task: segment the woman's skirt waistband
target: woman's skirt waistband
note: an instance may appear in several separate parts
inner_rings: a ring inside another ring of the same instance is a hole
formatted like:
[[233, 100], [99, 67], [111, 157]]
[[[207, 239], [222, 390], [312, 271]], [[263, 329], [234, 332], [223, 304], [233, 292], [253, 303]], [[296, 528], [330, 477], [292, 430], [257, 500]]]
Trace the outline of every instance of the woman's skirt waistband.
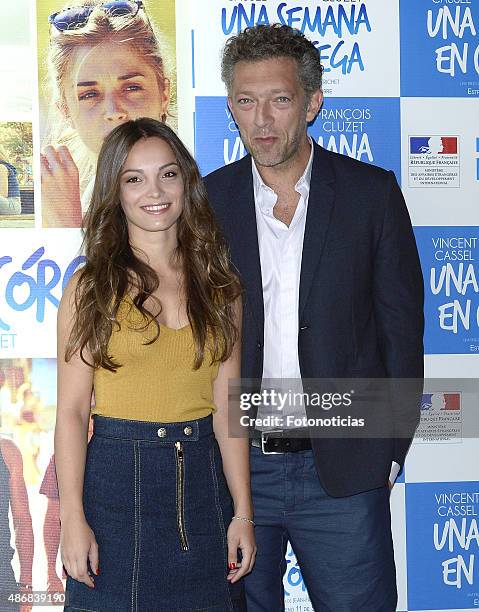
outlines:
[[213, 432], [213, 422], [212, 415], [199, 419], [173, 423], [167, 423], [131, 420], [111, 417], [107, 417], [97, 414], [93, 414], [94, 423], [93, 432], [96, 436], [121, 439], [139, 440], [162, 443], [174, 443], [178, 441], [193, 442], [205, 437], [211, 436]]

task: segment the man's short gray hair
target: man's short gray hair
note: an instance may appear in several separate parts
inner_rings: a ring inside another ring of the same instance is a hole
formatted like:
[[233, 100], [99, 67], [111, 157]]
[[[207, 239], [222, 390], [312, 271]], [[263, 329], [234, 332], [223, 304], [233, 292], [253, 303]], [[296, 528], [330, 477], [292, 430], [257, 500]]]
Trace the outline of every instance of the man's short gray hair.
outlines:
[[322, 86], [322, 77], [323, 69], [321, 65], [319, 52], [309, 40], [298, 30], [282, 24], [276, 23], [269, 25], [259, 25], [248, 28], [239, 34], [228, 39], [223, 50], [221, 68], [221, 76], [229, 95], [232, 90], [234, 67], [239, 61], [254, 62], [274, 58], [290, 58], [296, 61], [298, 66], [298, 77], [308, 98]]

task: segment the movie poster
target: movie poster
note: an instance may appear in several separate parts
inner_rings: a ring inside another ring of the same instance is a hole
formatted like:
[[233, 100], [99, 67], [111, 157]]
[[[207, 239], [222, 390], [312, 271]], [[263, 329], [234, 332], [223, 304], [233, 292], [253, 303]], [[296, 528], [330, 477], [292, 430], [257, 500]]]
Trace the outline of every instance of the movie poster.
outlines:
[[478, 518], [479, 506], [479, 482], [439, 482], [431, 483], [409, 484], [406, 488], [406, 504], [408, 567], [408, 610], [476, 609], [479, 605], [479, 568], [478, 564], [479, 542]]
[[39, 0], [37, 4], [40, 128], [40, 168], [42, 180], [42, 221], [44, 227], [79, 227], [93, 192], [96, 160], [104, 138], [115, 127], [128, 120], [148, 115], [163, 121], [175, 129], [177, 125], [175, 37], [175, 0], [156, 2], [131, 3], [132, 9], [119, 15], [107, 14], [101, 7], [91, 14], [80, 24], [59, 12], [65, 4], [59, 0]]
[[29, 0], [20, 0], [9, 7], [9, 16], [0, 21], [0, 52], [2, 59], [0, 66], [0, 80], [2, 84], [0, 88], [0, 228], [33, 227], [35, 223], [34, 208], [33, 155], [32, 109], [35, 57], [29, 25]]
[[479, 256], [479, 235], [477, 227], [459, 227], [415, 227], [415, 233], [422, 265], [425, 289], [425, 302], [426, 324], [424, 339], [426, 353], [431, 354], [460, 353], [479, 355], [479, 272], [477, 263]]
[[408, 97], [418, 96], [433, 97], [479, 97], [479, 4], [474, 0], [457, 0], [445, 2], [436, 0], [400, 0], [401, 69], [401, 95]]

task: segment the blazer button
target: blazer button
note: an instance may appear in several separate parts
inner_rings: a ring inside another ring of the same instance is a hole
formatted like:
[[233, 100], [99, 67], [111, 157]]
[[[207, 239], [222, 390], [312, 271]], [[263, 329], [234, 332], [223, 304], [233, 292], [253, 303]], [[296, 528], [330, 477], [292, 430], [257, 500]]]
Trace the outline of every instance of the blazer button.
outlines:
[[262, 348], [262, 345], [259, 341], [257, 344], [257, 348], [260, 349]]
[[309, 325], [303, 325], [305, 326], [300, 326], [300, 331], [304, 331], [308, 329], [309, 329]]

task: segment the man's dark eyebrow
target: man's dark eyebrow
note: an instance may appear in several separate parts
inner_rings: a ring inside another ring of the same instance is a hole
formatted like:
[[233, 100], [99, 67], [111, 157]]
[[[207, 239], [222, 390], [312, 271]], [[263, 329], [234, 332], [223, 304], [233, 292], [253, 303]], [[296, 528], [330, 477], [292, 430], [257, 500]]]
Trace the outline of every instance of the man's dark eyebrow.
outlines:
[[[268, 93], [272, 94], [276, 94], [283, 93], [288, 95], [291, 97], [295, 94], [288, 88], [273, 88], [275, 89], [271, 89]], [[254, 95], [254, 92], [244, 89], [246, 90], [241, 90], [236, 93], [234, 97], [239, 97], [243, 95], [246, 96]]]
[[[117, 80], [122, 81], [137, 77], [143, 77], [144, 79], [144, 74], [140, 72], [132, 72], [121, 76], [119, 76]], [[89, 87], [98, 85], [98, 81], [85, 81], [83, 82], [78, 82], [77, 85], [79, 87]]]
[[[120, 174], [120, 176], [128, 172], [131, 172], [144, 173], [142, 169], [129, 168], [125, 168]], [[160, 171], [168, 167], [173, 165], [178, 166], [178, 164], [176, 161], [172, 161], [165, 164], [159, 167], [158, 170]]]

